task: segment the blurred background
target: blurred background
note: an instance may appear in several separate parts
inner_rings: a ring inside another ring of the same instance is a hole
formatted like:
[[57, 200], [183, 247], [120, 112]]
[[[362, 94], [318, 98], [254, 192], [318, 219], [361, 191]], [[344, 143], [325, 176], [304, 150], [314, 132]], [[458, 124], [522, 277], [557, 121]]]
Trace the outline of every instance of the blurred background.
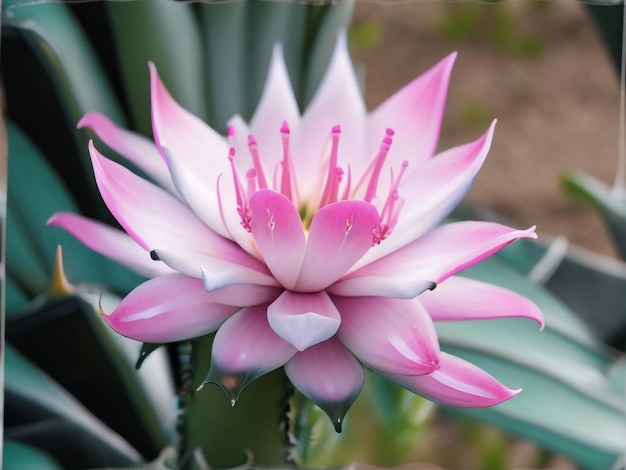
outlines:
[[453, 51], [459, 52], [452, 78], [440, 143], [442, 149], [478, 138], [494, 118], [498, 119], [493, 147], [467, 199], [510, 219], [521, 228], [536, 224], [539, 234], [564, 235], [572, 242], [603, 254], [614, 254], [615, 250], [600, 217], [589, 205], [567, 195], [560, 185], [560, 178], [567, 170], [580, 169], [610, 184], [614, 181], [617, 166], [619, 99], [619, 77], [609, 54], [583, 2], [575, 0], [468, 2], [422, 1], [379, 3], [361, 0], [357, 2], [352, 29], [353, 59], [365, 67], [366, 99], [370, 109], [381, 103], [383, 99]]

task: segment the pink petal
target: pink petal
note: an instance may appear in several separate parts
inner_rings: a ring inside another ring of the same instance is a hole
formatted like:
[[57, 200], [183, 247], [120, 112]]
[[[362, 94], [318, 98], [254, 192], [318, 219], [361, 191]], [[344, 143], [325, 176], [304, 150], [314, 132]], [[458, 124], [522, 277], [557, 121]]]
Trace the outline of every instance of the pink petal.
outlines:
[[[329, 290], [344, 295], [361, 295], [364, 286], [359, 285], [360, 279], [368, 286], [372, 285], [376, 279], [379, 284], [373, 288], [372, 295], [391, 296], [406, 293], [409, 299], [419, 294], [418, 290], [423, 287], [425, 281], [441, 282], [453, 275], [485, 259], [514, 241], [524, 237], [537, 238], [533, 227], [526, 230], [516, 230], [496, 223], [471, 221], [446, 224], [430, 231], [413, 242], [370, 264], [349, 274]], [[405, 292], [399, 290], [404, 285], [408, 286]]]
[[341, 325], [337, 334], [342, 343], [362, 362], [368, 366], [386, 373], [406, 375], [417, 375], [428, 374], [439, 367], [439, 348], [436, 331], [426, 310], [416, 301], [401, 300], [377, 297], [331, 297], [341, 315]]
[[285, 366], [287, 376], [294, 386], [306, 397], [325, 411], [338, 432], [340, 432], [343, 418], [360, 392], [364, 384], [365, 377], [362, 367], [350, 352], [335, 338], [327, 340], [295, 355]]
[[[261, 266], [260, 262], [242, 251], [239, 246], [213, 232], [184, 204], [162, 189], [139, 177], [125, 168], [103, 157], [90, 142], [89, 148], [99, 190], [108, 208], [129, 235], [145, 250], [162, 249], [188, 258], [195, 256], [209, 256], [253, 268]], [[200, 263], [191, 271], [184, 271], [195, 277], [200, 277]]]
[[445, 151], [422, 163], [414, 166], [409, 165], [409, 170], [402, 180], [399, 189], [399, 195], [406, 201], [392, 234], [375, 250], [371, 250], [358, 265], [362, 266], [395, 251], [416, 239], [445, 218], [467, 193], [489, 150], [495, 124], [495, 120], [488, 131], [477, 141]]
[[528, 318], [535, 321], [543, 328], [543, 316], [537, 305], [519, 294], [499, 286], [458, 276], [453, 276], [437, 286], [436, 290], [420, 295], [419, 300], [426, 309], [434, 321], [462, 321], [501, 318]]
[[274, 47], [262, 95], [250, 123], [250, 132], [257, 139], [260, 156], [266, 172], [271, 171], [282, 158], [282, 144], [280, 132], [282, 122], [287, 121], [294, 131], [300, 118], [299, 109], [292, 88], [289, 76], [283, 56], [282, 44], [277, 43]]
[[171, 96], [161, 81], [154, 64], [149, 63], [151, 79], [151, 100], [153, 132], [157, 148], [168, 165], [175, 185], [181, 195], [201, 218], [214, 230], [224, 236], [226, 235], [220, 219], [216, 196], [216, 185], [219, 174], [229, 172], [228, 155], [228, 145], [226, 140], [201, 120], [180, 106]]
[[366, 271], [367, 267], [347, 276], [327, 288], [327, 291], [332, 294], [351, 297], [366, 296], [375, 296], [406, 299], [410, 299], [414, 298], [425, 291], [436, 287], [436, 283], [430, 280], [417, 278], [412, 275], [408, 275], [398, 272], [383, 274], [372, 271]]
[[163, 84], [153, 63], [149, 63], [151, 79], [151, 100], [153, 132], [158, 149], [167, 148], [184, 160], [184, 164], [192, 171], [205, 177], [214, 176], [213, 181], [219, 173], [228, 169], [228, 161], [221, 161], [220, 157], [228, 155], [228, 146], [225, 139], [201, 120], [180, 106], [172, 97]]
[[130, 237], [125, 233], [108, 225], [92, 220], [76, 214], [59, 212], [54, 214], [48, 221], [47, 225], [54, 226], [65, 230], [95, 252], [99, 253], [140, 274], [149, 278], [174, 272], [168, 266], [163, 263], [152, 260], [148, 252], [142, 248]]
[[368, 149], [375, 149], [384, 133], [386, 128], [392, 128], [395, 132], [393, 143], [388, 158], [389, 165], [396, 168], [405, 159], [412, 163], [430, 158], [435, 152], [438, 142], [441, 124], [445, 107], [449, 81], [456, 56], [454, 52], [429, 70], [415, 79], [388, 99], [369, 115], [367, 125], [369, 141]]
[[220, 385], [229, 396], [233, 405], [242, 389], [255, 379], [283, 365], [294, 356], [297, 351], [292, 345], [282, 339], [273, 331], [268, 322], [266, 311], [268, 304], [264, 304], [246, 308], [231, 317], [221, 326], [216, 335], [213, 344], [211, 368], [203, 384], [211, 382]]
[[[193, 172], [167, 148], [163, 148], [163, 152], [166, 156], [173, 181], [179, 193], [194, 212], [205, 224], [221, 236], [233, 240], [248, 253], [255, 254], [252, 238], [248, 232], [241, 226], [241, 219], [237, 212], [236, 201], [233, 183], [226, 175], [220, 175], [214, 183]], [[225, 181], [221, 186], [220, 181]]]
[[288, 289], [293, 289], [304, 257], [306, 241], [300, 217], [290, 200], [281, 194], [265, 189], [257, 191], [250, 199], [251, 223], [251, 230], [258, 247], [269, 269], [279, 282]]
[[155, 343], [172, 342], [201, 336], [216, 330], [223, 321], [239, 309], [239, 306], [222, 305], [221, 301], [228, 297], [223, 293], [208, 293], [200, 280], [176, 273], [162, 276], [146, 281], [128, 294], [110, 315], [103, 314], [104, 320], [115, 330], [122, 335], [142, 342]]
[[282, 338], [301, 351], [332, 337], [338, 330], [341, 320], [338, 310], [324, 291], [310, 294], [306, 294], [284, 291], [268, 308], [268, 321], [273, 330]]
[[168, 169], [153, 142], [139, 134], [121, 129], [105, 116], [95, 112], [89, 112], [78, 123], [77, 128], [88, 127], [111, 149], [123, 156], [143, 170], [147, 175], [172, 194], [177, 193], [171, 180]]
[[478, 367], [458, 357], [442, 352], [441, 357], [441, 368], [430, 374], [419, 376], [384, 375], [389, 379], [415, 393], [442, 404], [459, 407], [472, 407], [476, 408], [493, 406], [511, 398], [521, 391], [508, 389], [486, 372]]
[[373, 231], [381, 222], [375, 207], [365, 201], [353, 200], [335, 202], [324, 207], [316, 212], [311, 224], [304, 259], [297, 283], [298, 291], [313, 292], [322, 290], [331, 284], [341, 276], [371, 248], [373, 243]]
[[[305, 197], [309, 196], [316, 182], [312, 176], [317, 175], [321, 159], [324, 154], [332, 127], [337, 124], [341, 125], [340, 164], [351, 162], [353, 158], [364, 154], [363, 141], [366, 110], [348, 51], [345, 31], [338, 36], [335, 48], [326, 72], [316, 93], [307, 107], [295, 136], [294, 149], [294, 164], [301, 194]], [[342, 161], [341, 155], [345, 155]]]
[[232, 285], [255, 284], [267, 286], [279, 286], [278, 282], [274, 278], [260, 262], [241, 250], [238, 259], [224, 260], [204, 251], [190, 247], [177, 249], [157, 247], [153, 252], [155, 256], [176, 271], [197, 278], [202, 277], [206, 290], [211, 291]]
[[215, 260], [211, 260], [207, 258], [201, 261], [206, 268], [202, 266], [202, 277], [206, 291], [211, 291], [229, 286], [234, 286], [250, 284], [272, 287], [278, 287], [279, 285], [275, 278], [268, 274], [244, 267], [235, 263], [221, 263]]

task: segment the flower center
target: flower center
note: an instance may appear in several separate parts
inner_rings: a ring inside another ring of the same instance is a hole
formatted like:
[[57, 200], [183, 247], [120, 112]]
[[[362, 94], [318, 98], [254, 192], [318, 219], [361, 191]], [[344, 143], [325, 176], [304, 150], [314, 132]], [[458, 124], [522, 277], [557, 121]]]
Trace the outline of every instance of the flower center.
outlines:
[[[393, 169], [390, 169], [390, 182], [386, 197], [382, 199], [378, 198], [377, 191], [380, 186], [380, 177], [393, 141], [394, 131], [388, 127], [377, 152], [366, 166], [355, 187], [351, 189], [351, 172], [348, 166], [347, 177], [344, 182], [345, 170], [338, 165], [339, 157], [339, 145], [342, 131], [339, 125], [332, 126], [330, 138], [330, 152], [326, 162], [322, 166], [321, 177], [318, 185], [319, 203], [298, 203], [297, 183], [291, 157], [291, 131], [287, 122], [283, 122], [280, 130], [283, 154], [274, 171], [273, 184], [269, 184], [261, 160], [257, 141], [253, 135], [248, 135], [248, 147], [252, 161], [252, 167], [245, 172], [246, 183], [242, 182], [235, 164], [235, 149], [231, 147], [228, 158], [230, 162], [237, 206], [237, 212], [240, 217], [242, 227], [250, 233], [252, 216], [249, 205], [250, 198], [259, 189], [273, 189], [282, 194], [291, 201], [297, 209], [306, 232], [317, 210], [327, 205], [341, 200], [360, 199], [376, 205], [379, 209], [380, 223], [372, 232], [372, 245], [378, 245], [391, 234], [398, 220], [404, 201], [399, 194], [398, 188], [408, 166], [408, 161], [403, 161], [398, 175], [394, 176]], [[234, 128], [228, 128], [229, 140], [234, 136]]]

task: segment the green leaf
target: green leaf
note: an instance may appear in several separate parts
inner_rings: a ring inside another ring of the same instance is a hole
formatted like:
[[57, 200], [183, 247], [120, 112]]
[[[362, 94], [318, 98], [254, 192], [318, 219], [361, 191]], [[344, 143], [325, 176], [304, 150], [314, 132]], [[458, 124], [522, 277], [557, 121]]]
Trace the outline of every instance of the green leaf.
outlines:
[[609, 228], [613, 237], [613, 240], [621, 255], [622, 259], [626, 259], [626, 198], [623, 191], [616, 192], [600, 181], [585, 173], [579, 172], [572, 172], [563, 176], [562, 182], [566, 190], [576, 196], [581, 198], [592, 205], [599, 213], [603, 217]]
[[23, 219], [17, 215], [11, 204], [7, 204], [7, 218], [6, 233], [7, 253], [6, 268], [9, 275], [20, 291], [32, 298], [38, 293], [43, 291], [47, 286], [47, 282], [49, 278], [49, 272], [42, 257], [37, 255], [37, 251], [36, 246], [31, 234], [25, 226]]
[[5, 470], [38, 469], [41, 470], [62, 470], [62, 468], [56, 460], [48, 454], [40, 450], [35, 447], [26, 445], [19, 442], [8, 440], [3, 441], [2, 465]]
[[152, 353], [165, 344], [159, 343], [143, 343], [140, 351], [139, 356], [135, 364], [135, 369], [140, 369], [143, 363], [149, 356]]
[[[65, 113], [65, 118], [70, 129], [74, 128], [81, 117], [88, 111], [101, 112], [120, 125], [125, 125], [125, 119], [108, 81], [107, 76], [82, 28], [65, 3], [59, 2], [31, 2], [24, 0], [9, 0], [4, 3], [2, 13], [3, 28], [18, 33], [30, 47], [44, 67]], [[72, 132], [78, 153], [81, 157], [77, 163], [82, 169], [84, 178], [89, 181], [93, 180], [91, 164], [87, 155], [88, 135], [81, 132]], [[97, 197], [97, 190], [94, 183], [89, 188], [93, 197]]]
[[14, 279], [10, 272], [6, 274], [5, 291], [6, 299], [5, 308], [7, 316], [10, 316], [12, 313], [17, 311], [29, 301], [29, 297]]
[[245, 94], [244, 90], [246, 85], [245, 69], [246, 51], [246, 13], [249, 6], [249, 1], [241, 1], [226, 3], [202, 3], [197, 6], [199, 10], [199, 19], [204, 42], [204, 64], [207, 71], [206, 80], [206, 96], [212, 127], [221, 132], [225, 132], [227, 120], [231, 118], [235, 113], [243, 113], [245, 109]]
[[258, 103], [265, 81], [273, 46], [278, 42], [282, 43], [285, 60], [296, 96], [302, 87], [301, 78], [303, 54], [305, 37], [304, 33], [305, 23], [305, 17], [308, 7], [304, 3], [288, 2], [275, 2], [260, 0], [249, 0], [247, 15], [248, 26], [247, 31], [247, 51], [245, 63], [246, 75], [246, 81], [245, 85], [246, 101], [242, 116], [251, 117]]
[[90, 250], [67, 233], [56, 228], [46, 227], [46, 223], [52, 214], [59, 211], [78, 212], [78, 208], [65, 188], [63, 183], [39, 151], [19, 128], [7, 120], [7, 131], [9, 142], [9, 173], [7, 205], [7, 268], [10, 275], [24, 293], [32, 297], [46, 289], [54, 263], [56, 249], [59, 244], [63, 246], [67, 274], [72, 279], [84, 282], [96, 282], [107, 284], [112, 290], [122, 293], [129, 291], [142, 281], [141, 277]]
[[571, 311], [547, 292], [531, 283], [519, 273], [492, 258], [465, 272], [468, 276], [516, 290], [537, 303], [544, 313], [546, 324], [544, 332], [539, 332], [533, 322], [516, 319], [461, 323], [437, 323], [437, 329], [443, 350], [460, 356], [482, 367], [511, 388], [525, 388], [518, 396], [504, 404], [485, 410], [456, 410], [465, 415], [494, 424], [508, 431], [532, 440], [541, 446], [568, 457], [589, 468], [607, 468], [623, 450], [623, 437], [626, 432], [626, 415], [623, 408], [623, 401], [606, 374], [614, 360], [594, 339]]
[[57, 383], [17, 352], [11, 345], [7, 344], [5, 350], [5, 407], [11, 410], [5, 421], [5, 438], [38, 445], [43, 451], [51, 454], [64, 467], [85, 468], [109, 466], [129, 465], [141, 461], [141, 456], [125, 441], [98, 420]]
[[522, 392], [511, 400], [495, 407], [484, 409], [458, 409], [450, 411], [497, 426], [506, 431], [531, 440], [544, 448], [573, 460], [578, 465], [584, 468], [609, 469], [623, 451], [626, 428], [626, 417], [619, 397], [615, 396], [611, 399], [591, 385], [585, 390], [576, 389], [547, 373], [502, 359], [495, 355], [478, 353], [461, 348], [448, 347], [447, 351], [461, 356], [483, 368], [511, 387], [523, 387]]
[[346, 27], [352, 15], [354, 2], [348, 1], [332, 5], [318, 5], [276, 2], [268, 2], [264, 0], [248, 0], [224, 4], [207, 3], [198, 5], [204, 39], [207, 69], [207, 93], [212, 125], [221, 132], [225, 131], [227, 119], [238, 113], [248, 120], [256, 107], [265, 79], [273, 45], [278, 41], [282, 42], [287, 66], [301, 109], [310, 99], [317, 87], [325, 71], [335, 44], [338, 30]]
[[[24, 314], [10, 318], [6, 325], [7, 340], [17, 349], [40, 367], [108, 426], [121, 435], [145, 456], [153, 456], [174, 439], [176, 417], [175, 400], [169, 362], [164, 351], [152, 353], [139, 372], [135, 370], [134, 363], [141, 347], [141, 343], [122, 337], [105, 324], [99, 312], [98, 304], [106, 311], [111, 311], [119, 302], [119, 298], [106, 292], [80, 293], [88, 302], [75, 297], [69, 297], [44, 303]], [[36, 393], [44, 394], [45, 388], [40, 388]]]
[[203, 86], [206, 67], [203, 61], [201, 36], [192, 3], [164, 0], [139, 0], [131, 2], [106, 2], [105, 6], [111, 22], [112, 31], [127, 99], [131, 109], [134, 127], [146, 135], [152, 135], [150, 112], [150, 83], [147, 62], [151, 61], [157, 66], [160, 76], [171, 94], [182, 106], [202, 119], [207, 119]]
[[302, 74], [304, 81], [302, 92], [299, 101], [304, 109], [317, 89], [329, 62], [336, 40], [339, 29], [347, 27], [352, 17], [354, 6], [354, 0], [347, 0], [333, 5], [308, 5], [307, 20], [307, 35], [305, 41], [305, 50], [303, 57], [306, 62], [305, 70]]

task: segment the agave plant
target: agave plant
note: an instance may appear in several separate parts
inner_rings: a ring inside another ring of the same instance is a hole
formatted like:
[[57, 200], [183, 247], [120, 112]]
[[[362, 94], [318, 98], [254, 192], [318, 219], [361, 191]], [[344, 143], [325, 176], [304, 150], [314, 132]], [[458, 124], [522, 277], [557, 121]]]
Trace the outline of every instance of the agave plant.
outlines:
[[[210, 363], [211, 337], [159, 348], [122, 339], [103, 324], [99, 309], [109, 312], [144, 278], [89, 250], [62, 231], [44, 227], [52, 213], [65, 210], [112, 223], [99, 198], [87, 152], [87, 141], [97, 136], [74, 127], [87, 112], [100, 112], [117, 124], [150, 135], [148, 61], [154, 62], [173, 96], [186, 108], [224, 134], [229, 117], [237, 113], [248, 121], [256, 107], [274, 44], [282, 42], [286, 66], [299, 110], [305, 110], [325, 70], [338, 30], [349, 22], [353, 3], [324, 6], [251, 0], [225, 4], [184, 4], [170, 1], [78, 4], [14, 2], [4, 3], [2, 68], [7, 105], [10, 164], [7, 200], [7, 311], [5, 465], [19, 468], [33, 461], [41, 468], [123, 467], [152, 461], [155, 468], [219, 466], [226, 467], [245, 463], [248, 448], [256, 464], [276, 465], [294, 457], [302, 465], [338, 465], [356, 460], [391, 465], [413, 458], [412, 450], [433, 407], [425, 400], [371, 375], [339, 435], [315, 405], [286, 387], [285, 376], [278, 370], [251, 383], [232, 409], [220, 388], [207, 386], [197, 393]], [[512, 319], [469, 324], [453, 322], [438, 325], [437, 332], [442, 348], [483, 368], [511, 387], [525, 390], [508, 403], [481, 410], [443, 409], [499, 426], [589, 468], [609, 468], [623, 450], [626, 422], [622, 405], [624, 361], [613, 356], [565, 304], [526, 276], [548, 248], [523, 240], [461, 275], [506, 287], [531, 299], [543, 312], [547, 326], [540, 335], [532, 325]], [[570, 290], [568, 277], [555, 292], [567, 300]], [[66, 285], [62, 267], [76, 287]], [[62, 262], [56, 246], [63, 245]], [[144, 363], [135, 371], [137, 357]]]

